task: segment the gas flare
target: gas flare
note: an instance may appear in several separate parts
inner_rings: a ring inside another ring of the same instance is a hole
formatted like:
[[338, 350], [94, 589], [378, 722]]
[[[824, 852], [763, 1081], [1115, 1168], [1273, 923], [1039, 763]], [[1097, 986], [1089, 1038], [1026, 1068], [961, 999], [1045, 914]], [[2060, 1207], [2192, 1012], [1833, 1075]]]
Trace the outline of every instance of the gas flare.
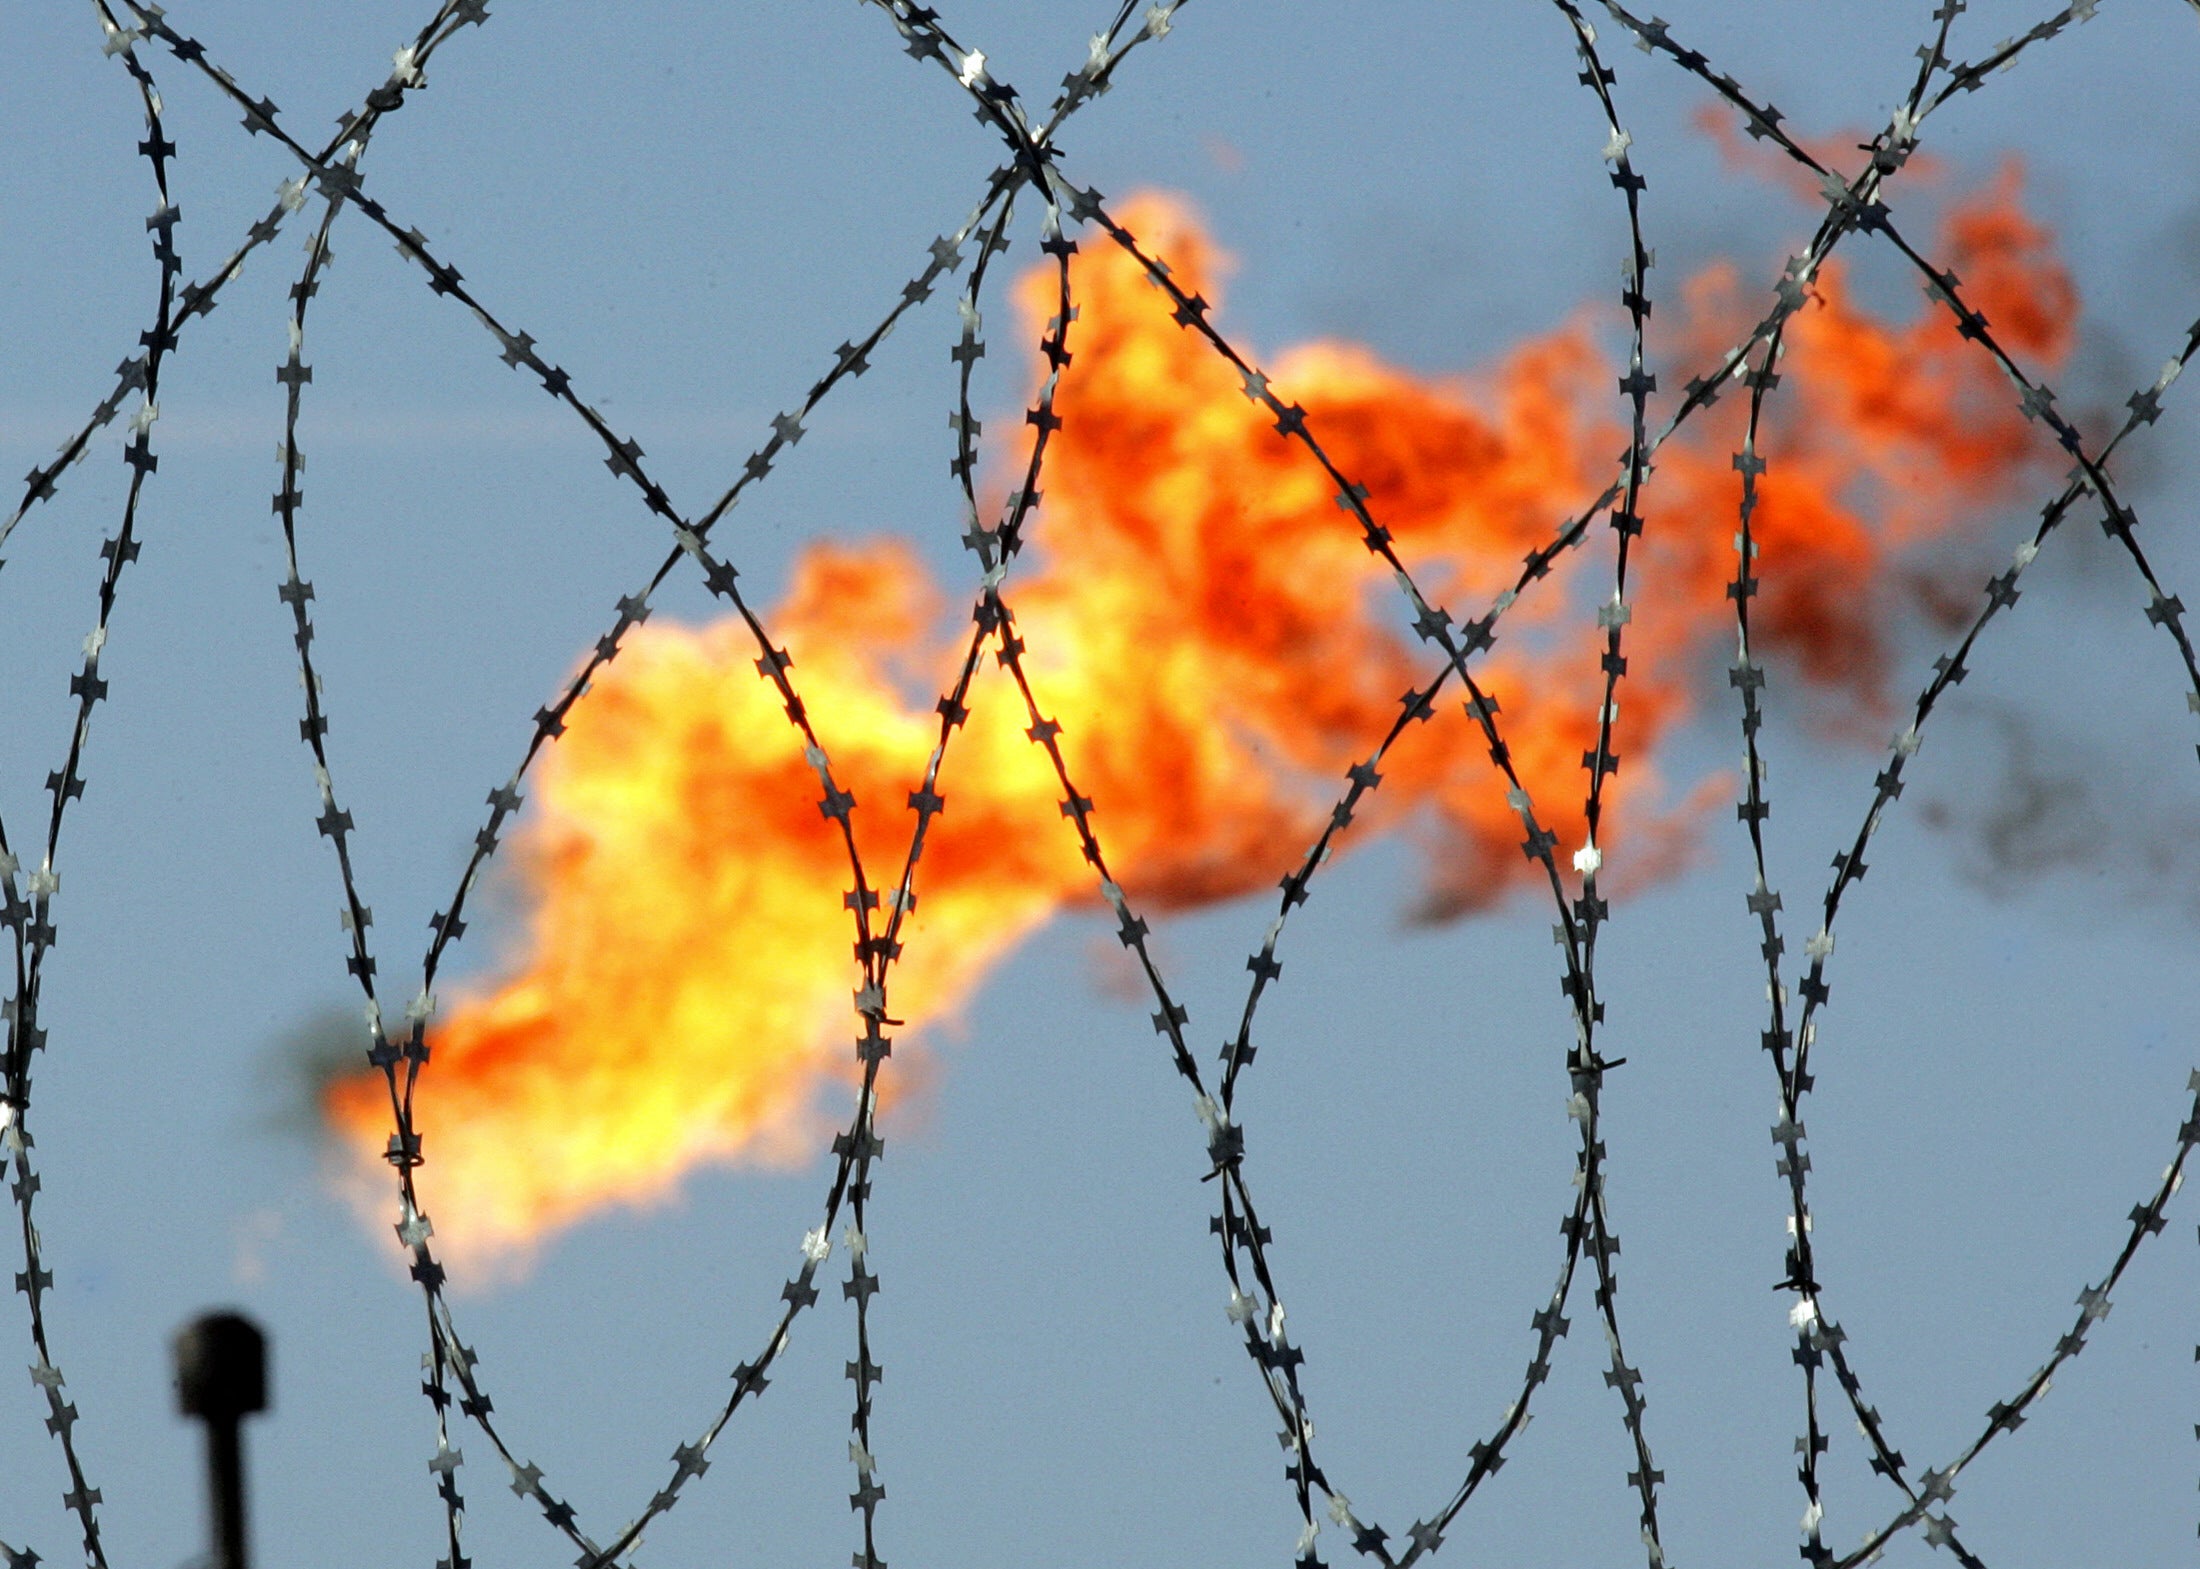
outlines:
[[[740, 623], [636, 628], [545, 758], [509, 873], [525, 893], [523, 959], [461, 999], [436, 1028], [415, 1111], [428, 1157], [422, 1187], [444, 1243], [460, 1257], [504, 1257], [604, 1206], [661, 1200], [698, 1163], [807, 1158], [831, 1087], [854, 1078], [848, 871], [836, 825], [819, 815], [816, 778]], [[1073, 260], [1077, 320], [1031, 549], [1006, 587], [1035, 683], [1120, 883], [1143, 909], [1177, 911], [1271, 887], [1303, 854], [1343, 783], [1434, 666], [1388, 576], [1320, 473], [1117, 248], [1095, 238]], [[1860, 308], [1836, 264], [1790, 329], [1757, 516], [1760, 641], [1801, 680], [1868, 706], [1882, 674], [1898, 553], [2010, 499], [2043, 451], [1992, 363], [1937, 314], [1894, 325]], [[1266, 362], [1434, 599], [1474, 614], [1609, 480], [1627, 439], [1607, 348], [1612, 317], [1587, 310], [1473, 377], [1418, 378], [1347, 342], [1309, 343]], [[912, 1028], [947, 1015], [1018, 941], [1057, 914], [1096, 902], [1094, 877], [1061, 815], [1058, 785], [1006, 677], [989, 668], [950, 753], [890, 996]], [[812, 546], [767, 625], [794, 655], [794, 673], [837, 776], [858, 798], [853, 827], [874, 885], [893, 883], [938, 720], [910, 679], [944, 690], [961, 638], [944, 596], [904, 544], [877, 540]], [[1715, 649], [1731, 642], [1736, 420], [1723, 404], [1665, 447], [1649, 486], [1604, 851], [1648, 877], [1685, 857], [1694, 808], [1669, 806], [1652, 761], [1659, 738], [1690, 713]], [[1609, 556], [1578, 550], [1521, 600], [1479, 669], [1541, 820], [1576, 844], [1602, 671], [1584, 626]], [[1399, 830], [1419, 836], [1433, 870], [1419, 913], [1444, 918], [1499, 903], [1532, 871], [1480, 736], [1452, 702], [1404, 735], [1341, 849]], [[1949, 213], [1937, 245], [2012, 350], [2049, 367], [2067, 353], [2075, 297], [2044, 233], [2021, 213], [2014, 173]], [[1739, 339], [1753, 315], [1732, 267], [1696, 276], [1658, 319], [1684, 376]], [[1183, 202], [1151, 195], [1123, 205], [1123, 218], [1185, 287], [1216, 301], [1226, 262]], [[347, 1146], [379, 1150], [389, 1113], [378, 1074], [332, 1082], [325, 1112]], [[1052, 314], [1052, 274], [1035, 273], [1018, 290], [1027, 317]]]

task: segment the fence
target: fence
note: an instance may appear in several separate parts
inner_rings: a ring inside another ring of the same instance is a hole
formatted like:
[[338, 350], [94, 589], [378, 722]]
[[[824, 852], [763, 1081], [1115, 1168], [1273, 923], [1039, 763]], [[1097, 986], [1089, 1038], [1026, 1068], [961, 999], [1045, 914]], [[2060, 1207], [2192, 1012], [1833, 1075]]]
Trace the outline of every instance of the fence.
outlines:
[[[1935, 115], [2053, 44], [2096, 8], [2079, 3], [2000, 44], [1958, 50], [1962, 5], [1938, 10], [1886, 125], [1851, 176], [1837, 174], [1782, 114], [1665, 23], [1609, 5], [1602, 30], [1564, 0], [1581, 86], [1603, 123], [1611, 200], [1625, 216], [1622, 306], [1631, 339], [1620, 404], [1631, 435], [1603, 493], [1585, 510], [1553, 520], [1512, 581], [1478, 615], [1440, 604], [1393, 538], [1378, 495], [1333, 457], [1316, 420], [1217, 326], [1209, 306], [1081, 180], [1057, 133], [1198, 19], [1187, 5], [1122, 6], [1042, 108], [993, 76], [985, 54], [939, 14], [897, 0], [875, 5], [918, 67], [944, 73], [1005, 160], [975, 202], [923, 256], [898, 301], [828, 356], [822, 373], [710, 503], [694, 511], [675, 503], [646, 453], [547, 347], [408, 219], [401, 191], [384, 191], [367, 155], [425, 82], [425, 70], [492, 19], [481, 0], [450, 0], [398, 53], [384, 82], [317, 145], [252, 84], [224, 69], [212, 30], [130, 4], [97, 7], [109, 55], [135, 86], [147, 121], [141, 152], [160, 197], [149, 224], [158, 295], [138, 351], [56, 456], [29, 474], [0, 546], [33, 522], [102, 432], [124, 421], [127, 488], [115, 534], [102, 547], [94, 628], [70, 679], [74, 727], [45, 779], [47, 809], [0, 825], [7, 922], [17, 961], [8, 1018], [7, 1124], [34, 1376], [88, 1565], [104, 1566], [99, 1489], [77, 1445], [75, 1408], [49, 1333], [50, 1269], [36, 1221], [33, 1071], [69, 1060], [41, 1023], [41, 985], [62, 926], [57, 911], [65, 832], [82, 796], [108, 693], [109, 619], [127, 611], [125, 590], [158, 489], [155, 409], [200, 326], [248, 260], [287, 228], [306, 227], [308, 249], [291, 291], [290, 350], [275, 373], [285, 399], [274, 504], [289, 563], [279, 588], [304, 693], [300, 732], [346, 916], [342, 965], [362, 990], [370, 1062], [384, 1076], [399, 1232], [428, 1328], [426, 1378], [446, 1563], [466, 1561], [462, 1429], [474, 1427], [520, 1493], [588, 1564], [619, 1562], [709, 1468], [709, 1451], [778, 1375], [792, 1325], [822, 1296], [836, 1246], [848, 1256], [841, 1296], [853, 1307], [851, 1453], [854, 1562], [884, 1563], [885, 1513], [871, 1421], [881, 1371], [873, 1340], [872, 1190], [880, 1087], [898, 1014], [889, 997], [953, 751], [989, 658], [1059, 788], [1065, 828], [1149, 991], [1159, 1047], [1193, 1092], [1232, 1330], [1279, 1425], [1299, 1561], [1312, 1564], [1340, 1543], [1389, 1567], [1436, 1551], [1521, 1439], [1573, 1323], [1592, 1318], [1630, 1456], [1624, 1490], [1652, 1566], [1666, 1562], [1655, 1420], [1630, 1355], [1606, 1193], [1606, 1009], [1597, 953], [1610, 912], [1601, 845], [1627, 681], [1636, 540], [1658, 528], [1657, 487], [1649, 479], [1662, 448], [1723, 397], [1746, 405], [1734, 565], [1726, 596], [1737, 655], [1729, 668], [1745, 783], [1735, 808], [1754, 867], [1747, 917], [1761, 950], [1769, 1007], [1760, 1028], [1779, 1114], [1771, 1128], [1789, 1239], [1780, 1287], [1788, 1294], [1802, 1434], [1797, 1442], [1805, 1559], [1862, 1563], [1893, 1539], [1919, 1539], [1979, 1562], [1949, 1509], [1967, 1469], [2010, 1441], [2064, 1364], [2083, 1350], [2167, 1208], [2200, 1128], [2200, 1099], [2160, 1130], [2169, 1159], [2137, 1201], [2035, 1371], [2012, 1381], [1960, 1445], [1926, 1463], [1876, 1407], [1864, 1369], [1835, 1313], [1812, 1229], [1811, 1156], [1803, 1132], [1837, 929], [1921, 743], [2038, 556], [2068, 521], [2095, 521], [2143, 585], [2144, 622], [2173, 650], [2200, 711], [2200, 666], [2182, 624], [2183, 605], [2158, 579], [2111, 459], [2155, 421], [2200, 326], [2131, 397], [2114, 429], [2085, 433], [1943, 259], [1929, 253], [1886, 203]], [[774, 691], [817, 777], [819, 809], [846, 849], [858, 1030], [854, 1114], [833, 1140], [829, 1182], [791, 1278], [756, 1321], [728, 1392], [677, 1448], [652, 1494], [623, 1523], [585, 1521], [493, 1402], [449, 1291], [430, 1216], [434, 1173], [412, 1116], [431, 1099], [433, 990], [533, 767], [677, 574], [692, 574], [748, 628], [760, 676]], [[1275, 1226], [1255, 1202], [1258, 1136], [1239, 1118], [1238, 1088], [1256, 1069], [1255, 1026], [1296, 914], [1355, 816], [1378, 800], [1390, 753], [1445, 702], [1463, 702], [1524, 836], [1521, 849], [1550, 901], [1563, 991], [1574, 1026], [1565, 1054], [1576, 1175], [1549, 1296], [1532, 1305], [1528, 1353], [1501, 1412], [1455, 1466], [1455, 1484], [1385, 1526], [1351, 1498], [1368, 1484], [1346, 1476], [1317, 1438], [1305, 1373], [1307, 1355], [1285, 1322]], [[1181, 984], [1154, 940], [1148, 910], [1110, 873], [1106, 801], [1083, 790], [1018, 631], [1015, 567], [1037, 507], [1078, 343], [1072, 256], [1095, 247], [1130, 257], [1335, 499], [1339, 525], [1395, 576], [1400, 623], [1426, 646], [1422, 679], [1385, 733], [1371, 737], [1272, 910], [1229, 1041], [1218, 1063], [1194, 1051]], [[606, 467], [667, 533], [663, 558], [646, 582], [620, 598], [594, 652], [535, 719], [511, 772], [490, 793], [473, 849], [438, 910], [417, 983], [385, 1014], [377, 981], [387, 973], [354, 849], [361, 838], [330, 747], [307, 578], [300, 417], [312, 395], [305, 348], [338, 225], [379, 230], [445, 306], [463, 308], [488, 348], [601, 445]], [[2027, 541], [1969, 609], [1914, 701], [1816, 903], [1797, 934], [1774, 886], [1761, 743], [1773, 678], [1752, 642], [1759, 479], [1780, 454], [1760, 439], [1782, 379], [1772, 368], [1828, 262], [1845, 247], [1875, 246], [1902, 257], [1962, 336], [2009, 379], [2010, 397], [2068, 458]], [[910, 782], [913, 822], [890, 864], [866, 861], [852, 820], [860, 807], [831, 763], [828, 719], [741, 583], [723, 520], [795, 445], [817, 412], [865, 371], [887, 335], [958, 278], [962, 303], [952, 465], [965, 505], [976, 586], [958, 673], [940, 703], [924, 774]], [[1770, 291], [1754, 328], [1663, 399], [1649, 367], [1654, 270], [1644, 180], [1613, 45], [1630, 44], [1736, 111], [1751, 135], [1820, 187], [1825, 217]], [[1592, 653], [1604, 673], [1579, 813], [1586, 837], [1562, 844], [1551, 824], [1572, 819], [1533, 795], [1478, 661], [1555, 568], [1592, 543], [1609, 542], [1611, 578]], [[1032, 433], [1020, 479], [992, 522], [979, 489], [978, 308], [1019, 202], [1038, 209], [1056, 303], [1039, 350], [1049, 367], [1023, 426]], [[278, 198], [210, 272], [188, 278], [177, 245], [163, 81], [227, 100], [247, 131], [292, 161]], [[1822, 1460], [1837, 1424], [1861, 1429], [1864, 1458], [1885, 1483], [1879, 1518], [1841, 1539], [1822, 1537]]]

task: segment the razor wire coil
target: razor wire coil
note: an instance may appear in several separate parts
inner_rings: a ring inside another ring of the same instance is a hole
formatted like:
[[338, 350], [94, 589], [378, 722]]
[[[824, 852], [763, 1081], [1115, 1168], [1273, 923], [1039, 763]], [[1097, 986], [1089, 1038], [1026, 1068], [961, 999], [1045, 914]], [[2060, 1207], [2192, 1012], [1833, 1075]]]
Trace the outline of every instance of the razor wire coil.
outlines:
[[[1618, 76], [1576, 0], [1554, 0], [1606, 135], [1603, 158], [1628, 220], [1621, 303], [1628, 325], [1627, 373], [1619, 381], [1631, 437], [1616, 474], [1478, 617], [1463, 619], [1429, 599], [1378, 517], [1367, 488], [1325, 450], [1308, 412], [1281, 392], [1210, 320], [1210, 306], [1063, 168], [1055, 136], [1141, 46], [1164, 40], [1189, 0], [1124, 1], [1039, 114], [933, 11], [905, 0], [865, 0], [886, 18], [917, 65], [932, 64], [954, 82], [1008, 155], [871, 330], [834, 351], [831, 362], [703, 512], [689, 516], [651, 475], [634, 439], [622, 435], [541, 349], [543, 340], [506, 323], [418, 229], [403, 225], [361, 172], [385, 118], [425, 86], [424, 66], [489, 11], [487, 0], [445, 0], [396, 58], [390, 74], [316, 151], [293, 137], [272, 100], [254, 96], [157, 5], [94, 0], [106, 48], [138, 91], [155, 194], [153, 322], [94, 410], [50, 462], [28, 475], [0, 547], [137, 396], [122, 457], [131, 471], [115, 537], [104, 540], [95, 625], [69, 689], [77, 711], [65, 756], [45, 782], [51, 805], [28, 872], [0, 819], [0, 919], [13, 950], [0, 1146], [12, 1168], [33, 1370], [70, 1484], [63, 1503], [75, 1515], [88, 1569], [106, 1569], [98, 1504], [73, 1438], [77, 1415], [50, 1350], [46, 1293], [52, 1284], [34, 1219], [40, 1180], [29, 1123], [40, 997], [68, 807], [82, 792], [94, 707], [109, 695], [100, 660], [126, 569], [139, 553], [140, 499], [160, 460], [151, 449], [166, 359], [194, 317], [205, 317], [250, 255], [317, 199], [319, 211], [291, 297], [277, 516], [288, 569], [278, 596], [289, 612], [304, 700], [302, 738], [335, 854], [348, 970], [361, 991], [393, 1128], [387, 1151], [426, 1338], [423, 1388], [435, 1415], [432, 1473], [443, 1506], [447, 1569], [465, 1569], [454, 1406], [511, 1472], [511, 1486], [594, 1567], [622, 1563], [654, 1520], [708, 1469], [710, 1449], [743, 1404], [762, 1394], [794, 1320], [820, 1296], [817, 1280], [840, 1226], [854, 1308], [850, 1453], [860, 1569], [882, 1569], [877, 1512], [884, 1495], [869, 1426], [880, 1366], [872, 1353], [867, 1217], [874, 1167], [884, 1149], [875, 1125], [882, 1068], [891, 1054], [889, 984], [916, 894], [941, 773], [989, 653], [1013, 687], [1063, 798], [1061, 813], [1159, 1010], [1151, 1016], [1194, 1097], [1220, 1213], [1211, 1218], [1228, 1289], [1227, 1313], [1272, 1404], [1299, 1523], [1301, 1569], [1317, 1569], [1325, 1520], [1386, 1569], [1431, 1555], [1477, 1490], [1504, 1462], [1567, 1333], [1565, 1313], [1585, 1263], [1610, 1360], [1604, 1380], [1619, 1396], [1649, 1569], [1665, 1564], [1642, 1374], [1626, 1360], [1600, 1137], [1603, 1076], [1618, 1064], [1599, 1055], [1598, 934], [1611, 909], [1597, 889], [1617, 698], [1626, 674], [1630, 549], [1656, 522], [1645, 488], [1660, 448], [1738, 383], [1746, 390], [1732, 601], [1745, 770], [1737, 811], [1754, 861], [1746, 908], [1759, 934], [1769, 1005], [1762, 1042], [1773, 1063], [1780, 1114], [1770, 1130], [1787, 1205], [1791, 1296], [1806, 1429], [1797, 1446], [1807, 1529], [1801, 1556], [1817, 1569], [1863, 1563], [1898, 1533], [1915, 1530], [1973, 1566], [1948, 1506], [1973, 1459], [2018, 1424], [2093, 1326], [2167, 1205], [2200, 1141], [2200, 1073], [2161, 1182], [2132, 1209], [2125, 1240], [2036, 1373], [1943, 1465], [1918, 1469], [1871, 1403], [1816, 1266], [1803, 1113], [1841, 908], [1925, 728], [2045, 543], [2081, 507], [2098, 507], [2102, 528], [2146, 587], [2145, 617], [2175, 648], [2200, 713], [2200, 664], [2182, 618], [2137, 538], [2135, 511], [2120, 498], [2108, 461], [2142, 427], [2200, 346], [2199, 321], [2163, 370], [2129, 399], [2127, 418], [2091, 448], [2057, 406], [2053, 390], [2007, 351], [1951, 271], [1902, 233], [1882, 199], [1941, 106], [2091, 17], [2098, 0], [2079, 0], [1965, 63], [1949, 52], [1963, 0], [1942, 0], [1917, 72], [1853, 178], [1831, 168], [1781, 127], [1785, 118], [1659, 20], [1602, 0], [1612, 22], [1644, 54], [1663, 59], [1716, 93], [1749, 130], [1820, 183], [1824, 215], [1748, 336], [1687, 382], [1678, 407], [1653, 429], [1646, 363], [1654, 253], [1645, 241], [1645, 182], [1619, 105]], [[733, 1374], [733, 1391], [672, 1455], [670, 1475], [628, 1522], [598, 1540], [496, 1417], [447, 1292], [415, 1174], [424, 1156], [413, 1110], [428, 1061], [435, 980], [524, 784], [591, 681], [650, 614], [653, 595], [691, 560], [704, 586], [742, 622], [821, 790], [818, 806], [844, 847], [860, 986], [857, 1105], [833, 1143], [832, 1179], [769, 1331]], [[1361, 1514], [1316, 1458], [1303, 1350], [1289, 1339], [1269, 1229], [1250, 1187], [1245, 1129], [1235, 1116], [1237, 1085], [1256, 1059], [1255, 1022], [1291, 919], [1354, 813], [1383, 783], [1380, 767], [1455, 680], [1547, 886], [1573, 1028], [1565, 1065], [1577, 1130], [1574, 1197], [1560, 1222], [1565, 1247], [1549, 1301], [1531, 1319], [1535, 1347], [1503, 1418], [1470, 1451], [1458, 1485], [1398, 1538]], [[1248, 960], [1243, 1007], [1212, 1076], [1193, 1055], [1188, 1015], [1148, 940], [1151, 930], [1113, 873], [1019, 636], [1006, 585], [1037, 505], [1076, 319], [1071, 228], [1116, 248], [1166, 297], [1178, 325], [1242, 378], [1243, 393], [1335, 488], [1334, 500], [1371, 555], [1391, 571], [1414, 633], [1434, 649], [1428, 674], [1346, 779], [1328, 820], [1283, 882], [1273, 920]], [[454, 889], [432, 919], [415, 995], [396, 1024], [383, 1012], [368, 904], [351, 858], [352, 814], [339, 804], [303, 569], [300, 412], [313, 369], [304, 360], [311, 304], [331, 262], [329, 237], [347, 208], [393, 240], [435, 293], [465, 306], [500, 356], [587, 427], [672, 540], [647, 582], [617, 600], [615, 617], [571, 679], [535, 715], [522, 755], [487, 799], [488, 813]], [[1829, 257], [1851, 236], [1876, 239], [1924, 281], [1929, 297], [2012, 384], [2026, 419], [2042, 425], [2073, 465], [2031, 534], [1919, 691], [1860, 824], [1834, 861], [1791, 996], [1783, 910], [1768, 877], [1761, 731], [1769, 673], [1753, 655], [1760, 442], [1784, 338]], [[836, 777], [785, 649], [749, 600], [713, 531], [799, 440], [812, 414], [964, 260], [951, 467], [978, 560], [967, 638], [909, 809], [915, 817], [898, 870], [880, 880], [859, 852], [854, 797]], [[1600, 518], [1613, 532], [1611, 594], [1597, 615], [1596, 645], [1603, 675], [1595, 742], [1584, 761], [1587, 837], [1569, 876], [1512, 759], [1497, 699], [1471, 667], [1510, 608], [1587, 541]], [[202, 281], [183, 282], [155, 55], [164, 53], [242, 111], [242, 126], [282, 147], [299, 166], [226, 260]], [[1041, 206], [1055, 307], [1037, 346], [1047, 368], [1022, 422], [1032, 429], [1019, 484], [985, 523], [975, 480], [981, 441], [972, 403], [985, 283], [1025, 196]], [[1825, 1407], [1845, 1404], [1899, 1501], [1894, 1514], [1845, 1553], [1824, 1543], [1818, 1459], [1826, 1450]], [[12, 1569], [37, 1555], [0, 1544]]]

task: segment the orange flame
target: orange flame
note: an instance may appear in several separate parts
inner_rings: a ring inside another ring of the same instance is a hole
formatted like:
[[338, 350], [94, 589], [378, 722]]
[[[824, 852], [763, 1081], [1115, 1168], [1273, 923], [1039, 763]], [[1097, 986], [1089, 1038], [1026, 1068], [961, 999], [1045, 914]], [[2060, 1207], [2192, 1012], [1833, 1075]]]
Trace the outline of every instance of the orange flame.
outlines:
[[[699, 1162], [800, 1159], [812, 1149], [819, 1089], [853, 1077], [848, 867], [808, 766], [740, 623], [637, 628], [548, 754], [514, 851], [529, 901], [520, 967], [463, 1000], [437, 1030], [418, 1102], [427, 1194], [446, 1244], [462, 1255], [504, 1255], [604, 1205], [661, 1199]], [[1077, 322], [1031, 562], [1008, 585], [1031, 672], [1121, 884], [1144, 908], [1182, 909], [1272, 886], [1303, 855], [1352, 761], [1363, 757], [1434, 665], [1333, 489], [1117, 249], [1099, 241], [1074, 260]], [[1857, 307], [1837, 266], [1790, 330], [1759, 513], [1760, 637], [1810, 681], [1869, 703], [1883, 662], [1891, 563], [1900, 547], [1972, 520], [2021, 480], [2041, 448], [1992, 365], [1938, 316], [1892, 326]], [[1345, 343], [1307, 344], [1270, 365], [1435, 600], [1477, 610], [1608, 480], [1626, 438], [1591, 318], [1526, 341], [1486, 375], [1431, 382]], [[992, 671], [950, 752], [891, 998], [916, 1026], [945, 1016], [1021, 937], [1095, 892], [1014, 689]], [[900, 543], [813, 546], [769, 624], [784, 644], [837, 776], [858, 798], [855, 833], [875, 884], [897, 869], [936, 718], [908, 681], [944, 683], [958, 639], [924, 570]], [[1651, 485], [1611, 804], [1627, 859], [1651, 876], [1685, 855], [1690, 810], [1660, 815], [1655, 742], [1691, 711], [1696, 672], [1730, 632], [1735, 422], [1724, 407], [1664, 448]], [[1401, 827], [1425, 839], [1434, 873], [1421, 912], [1438, 918], [1493, 905], [1531, 871], [1477, 731], [1452, 706], [1402, 739], [1345, 846]], [[1478, 677], [1499, 696], [1512, 756], [1544, 822], [1575, 844], [1601, 674], [1563, 564], [1513, 611]], [[1944, 224], [1940, 245], [2011, 349], [2050, 363], [2067, 351], [2072, 289], [2006, 176]], [[1152, 196], [1125, 205], [1125, 218], [1185, 286], [1214, 300], [1223, 259], [1182, 204]], [[1697, 367], [1747, 329], [1736, 274], [1720, 266], [1689, 282], [1677, 343]], [[389, 1120], [378, 1075], [332, 1083], [325, 1109], [347, 1143], [377, 1147]], [[1019, 291], [1027, 315], [1051, 313], [1051, 278], [1034, 274]]]

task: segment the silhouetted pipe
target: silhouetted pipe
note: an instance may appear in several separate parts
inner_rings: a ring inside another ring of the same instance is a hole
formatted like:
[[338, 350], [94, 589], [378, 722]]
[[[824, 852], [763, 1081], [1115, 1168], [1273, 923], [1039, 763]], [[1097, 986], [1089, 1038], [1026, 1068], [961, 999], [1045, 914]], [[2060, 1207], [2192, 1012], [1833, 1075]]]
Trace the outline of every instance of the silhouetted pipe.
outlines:
[[267, 1409], [266, 1338], [253, 1322], [233, 1312], [203, 1315], [180, 1331], [173, 1345], [180, 1411], [206, 1422], [212, 1569], [248, 1569], [244, 1483], [240, 1435], [241, 1418]]

